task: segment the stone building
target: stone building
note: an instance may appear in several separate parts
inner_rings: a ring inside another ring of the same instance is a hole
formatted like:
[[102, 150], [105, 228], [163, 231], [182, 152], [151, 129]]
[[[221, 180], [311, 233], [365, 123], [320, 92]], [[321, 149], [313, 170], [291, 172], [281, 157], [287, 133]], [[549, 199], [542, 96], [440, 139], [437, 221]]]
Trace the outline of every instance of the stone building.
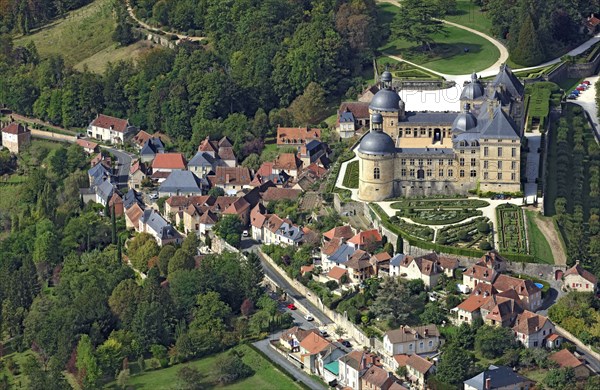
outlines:
[[508, 67], [503, 65], [494, 81], [484, 86], [473, 73], [471, 82], [466, 85], [461, 98], [462, 112], [411, 112], [405, 110], [405, 104], [392, 86], [392, 74], [387, 71], [382, 73], [381, 82], [382, 87], [370, 102], [371, 130], [363, 137], [357, 150], [359, 161], [359, 198], [365, 201], [380, 201], [388, 198], [402, 196], [417, 196], [454, 193], [463, 194], [476, 189], [485, 192], [513, 193], [521, 191], [521, 143], [523, 124], [523, 86]]
[[22, 150], [24, 146], [30, 144], [31, 140], [31, 132], [26, 125], [15, 122], [9, 124], [1, 130], [2, 136], [2, 145], [6, 148], [12, 153], [17, 154]]

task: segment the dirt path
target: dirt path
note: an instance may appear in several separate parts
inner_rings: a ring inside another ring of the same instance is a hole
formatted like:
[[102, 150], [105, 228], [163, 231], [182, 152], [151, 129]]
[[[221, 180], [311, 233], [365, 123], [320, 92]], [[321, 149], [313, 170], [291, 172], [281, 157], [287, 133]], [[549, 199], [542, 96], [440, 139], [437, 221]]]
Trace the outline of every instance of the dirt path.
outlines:
[[13, 112], [13, 113], [7, 115], [14, 120], [29, 123], [33, 123], [44, 126], [48, 128], [56, 130], [63, 133], [68, 134], [75, 135], [76, 133], [75, 131], [66, 129], [58, 126], [56, 126], [38, 119], [37, 118], [27, 117]]
[[556, 265], [566, 265], [567, 260], [559, 235], [558, 237], [559, 232], [557, 232], [554, 226], [553, 222], [551, 218], [542, 218], [535, 214], [535, 222], [538, 227], [545, 237], [548, 242], [551, 248], [552, 252], [554, 256], [554, 261]]

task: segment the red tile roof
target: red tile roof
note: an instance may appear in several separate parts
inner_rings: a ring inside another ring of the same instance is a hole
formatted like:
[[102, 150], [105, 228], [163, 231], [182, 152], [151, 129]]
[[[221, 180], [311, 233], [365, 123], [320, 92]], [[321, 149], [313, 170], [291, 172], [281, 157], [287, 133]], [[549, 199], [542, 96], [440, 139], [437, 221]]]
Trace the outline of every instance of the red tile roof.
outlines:
[[77, 139], [76, 142], [78, 145], [85, 149], [95, 149], [98, 145], [97, 143], [82, 139]]
[[322, 253], [328, 256], [332, 255], [340, 246], [341, 244], [341, 239], [339, 238], [335, 238], [325, 243], [321, 249]]
[[414, 354], [407, 359], [406, 365], [413, 368], [420, 373], [424, 375], [430, 370], [433, 365], [433, 363], [425, 359], [418, 355]]
[[563, 349], [548, 356], [548, 360], [549, 359], [557, 363], [561, 369], [562, 368], [568, 367], [575, 368], [585, 364], [580, 360], [572, 353], [568, 349]]
[[301, 266], [300, 271], [303, 276], [306, 273], [312, 272], [314, 269], [314, 264], [309, 265]]
[[500, 274], [492, 285], [500, 292], [506, 291], [510, 289], [514, 289], [520, 296], [528, 296], [532, 295], [541, 291], [541, 289], [535, 285], [532, 281], [520, 279], [506, 275]]
[[25, 127], [25, 126], [19, 123], [15, 122], [13, 122], [8, 125], [1, 130], [3, 133], [12, 134], [23, 134], [30, 131]]
[[394, 360], [397, 362], [400, 367], [402, 367], [406, 366], [407, 361], [409, 357], [409, 355], [405, 354], [398, 354], [393, 356]]
[[327, 169], [323, 167], [316, 164], [317, 163], [313, 163], [311, 164], [304, 169], [312, 172], [312, 173], [318, 177], [320, 177], [327, 173]]
[[366, 119], [370, 118], [369, 109], [369, 103], [365, 102], [342, 102], [338, 111], [338, 116], [347, 109], [353, 114], [355, 118], [360, 119]]
[[590, 272], [584, 269], [579, 263], [580, 262], [576, 262], [575, 266], [572, 267], [565, 272], [563, 276], [564, 277], [571, 275], [577, 275], [583, 278], [591, 283], [596, 284], [597, 282], [597, 278]]
[[152, 136], [152, 135], [143, 130], [141, 130], [132, 138], [132, 142], [139, 146], [139, 147], [143, 147], [146, 142], [153, 137]]
[[310, 128], [304, 127], [296, 128], [278, 127], [277, 132], [277, 145], [296, 144], [301, 144], [305, 143], [310, 140], [315, 139], [320, 139], [321, 133], [321, 129], [317, 128]]
[[336, 238], [349, 239], [353, 237], [354, 236], [354, 232], [351, 226], [349, 225], [345, 225], [343, 226], [339, 226], [332, 229], [328, 231], [323, 234], [324, 237], [330, 240]]
[[103, 114], [99, 114], [96, 119], [95, 118], [91, 125], [98, 127], [106, 129], [112, 129], [118, 132], [124, 133], [127, 129], [128, 125], [129, 125], [128, 120], [124, 119], [114, 118], [116, 117], [108, 116]]
[[271, 201], [283, 199], [295, 200], [299, 197], [302, 192], [301, 190], [288, 188], [284, 188], [270, 187], [261, 196], [263, 200], [268, 202]]
[[152, 163], [152, 169], [177, 169], [186, 170], [186, 162], [183, 154], [179, 153], [158, 153], [155, 157]]
[[548, 320], [548, 318], [529, 311], [524, 311], [523, 313], [518, 315], [514, 327], [513, 325], [513, 330], [518, 333], [529, 335], [534, 334], [541, 330]]
[[273, 168], [277, 170], [297, 170], [302, 166], [302, 161], [293, 153], [282, 153], [276, 158], [273, 164]]
[[306, 351], [311, 355], [317, 354], [332, 344], [324, 338], [319, 335], [315, 333], [311, 333], [306, 336], [300, 343], [300, 347]]
[[135, 202], [125, 213], [127, 217], [131, 222], [134, 226], [135, 229], [137, 229], [139, 224], [139, 220], [143, 213], [143, 211], [137, 202]]
[[384, 251], [374, 255], [371, 257], [377, 262], [382, 262], [387, 261], [391, 259], [391, 255], [389, 253]]
[[199, 144], [198, 151], [205, 152], [211, 152], [215, 153], [217, 152], [217, 148], [212, 144], [208, 136]]
[[382, 238], [379, 232], [375, 229], [372, 230], [362, 231], [358, 233], [347, 242], [357, 245], [364, 245], [369, 243], [378, 242], [382, 241]]
[[215, 175], [211, 175], [207, 176], [208, 180], [210, 181], [213, 186], [218, 185], [224, 185], [228, 184], [237, 185], [249, 185], [251, 181], [251, 177], [249, 169], [245, 167], [229, 167], [217, 166]]
[[343, 275], [347, 274], [347, 270], [337, 266], [335, 266], [328, 272], [327, 276], [331, 278], [340, 281]]
[[487, 301], [492, 298], [488, 295], [489, 296], [481, 295], [470, 295], [467, 299], [457, 306], [457, 309], [472, 313], [480, 309]]
[[498, 274], [495, 270], [479, 265], [475, 265], [468, 268], [463, 274], [464, 275], [472, 277], [478, 280], [484, 281], [490, 283], [492, 283], [496, 278]]

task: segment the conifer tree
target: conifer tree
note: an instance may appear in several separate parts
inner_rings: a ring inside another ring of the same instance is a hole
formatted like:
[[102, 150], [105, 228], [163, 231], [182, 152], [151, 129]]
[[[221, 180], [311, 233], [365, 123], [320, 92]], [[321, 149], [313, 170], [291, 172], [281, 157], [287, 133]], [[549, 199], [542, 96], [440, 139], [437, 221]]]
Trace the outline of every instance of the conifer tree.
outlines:
[[519, 33], [515, 48], [512, 54], [513, 56], [513, 60], [518, 63], [527, 66], [532, 66], [540, 63], [545, 59], [544, 49], [541, 43], [536, 27], [530, 14], [528, 12], [524, 17]]

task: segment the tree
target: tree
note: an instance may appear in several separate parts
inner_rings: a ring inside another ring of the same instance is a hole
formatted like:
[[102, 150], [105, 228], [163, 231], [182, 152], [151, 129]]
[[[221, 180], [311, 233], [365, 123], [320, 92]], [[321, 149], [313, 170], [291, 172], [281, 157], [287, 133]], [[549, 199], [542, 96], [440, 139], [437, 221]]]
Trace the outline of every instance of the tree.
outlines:
[[249, 299], [247, 297], [242, 303], [240, 310], [243, 316], [247, 317], [252, 314], [254, 310], [254, 306], [253, 302]]
[[507, 350], [515, 346], [515, 340], [511, 328], [495, 327], [485, 325], [478, 329], [475, 338], [475, 348], [480, 352], [483, 357], [491, 359], [499, 357]]
[[404, 253], [403, 240], [401, 235], [399, 234], [398, 234], [395, 251], [397, 253]]
[[122, 362], [125, 356], [123, 345], [117, 340], [113, 338], [108, 338], [103, 344], [99, 345], [96, 351], [101, 372], [105, 375], [108, 375], [113, 378], [119, 371], [122, 365]]
[[554, 369], [550, 370], [544, 379], [543, 382], [545, 386], [551, 389], [560, 390], [565, 390], [573, 388], [576, 381], [574, 372], [573, 368], [569, 367], [558, 369]]
[[425, 309], [420, 316], [421, 322], [425, 324], [433, 324], [440, 325], [444, 323], [448, 320], [443, 309], [439, 303], [435, 302], [431, 302], [425, 305]]
[[434, 0], [404, 0], [401, 4], [401, 10], [394, 18], [391, 24], [392, 36], [396, 38], [404, 39], [410, 42], [414, 42], [431, 51], [431, 44], [434, 43], [432, 36], [440, 33], [444, 31], [443, 23], [438, 19], [442, 17], [442, 11], [438, 6]]
[[164, 276], [168, 274], [168, 266], [170, 259], [175, 255], [176, 251], [175, 247], [171, 245], [164, 245], [161, 249], [158, 255], [158, 266], [160, 273]]
[[473, 357], [469, 352], [460, 348], [453, 343], [449, 343], [445, 347], [437, 368], [436, 378], [442, 382], [453, 385], [459, 385], [466, 379], [469, 377], [473, 364]]
[[443, 16], [444, 15], [448, 15], [453, 13], [456, 9], [457, 4], [456, 0], [436, 0], [436, 4]]
[[242, 163], [242, 166], [246, 167], [255, 171], [258, 170], [261, 164], [260, 157], [258, 154], [252, 153], [246, 157]]
[[514, 49], [511, 54], [514, 61], [525, 66], [532, 66], [541, 63], [545, 57], [544, 48], [538, 34], [538, 30], [534, 24], [532, 16], [527, 12], [523, 17], [524, 19], [518, 34], [518, 38]]
[[140, 233], [131, 240], [128, 246], [128, 252], [130, 260], [134, 267], [143, 272], [148, 271], [148, 265], [147, 263], [150, 258], [158, 255], [159, 251], [159, 247], [153, 237], [147, 233]]
[[222, 384], [226, 385], [253, 375], [255, 371], [243, 362], [240, 356], [234, 352], [231, 352], [221, 356], [217, 359], [218, 375], [218, 381]]
[[394, 328], [402, 324], [406, 324], [411, 318], [411, 316], [417, 315], [425, 304], [426, 299], [426, 295], [422, 289], [420, 292], [415, 292], [411, 289], [411, 285], [404, 280], [388, 278], [384, 281], [370, 310], [377, 316], [388, 320], [390, 326]]
[[225, 240], [226, 242], [234, 247], [239, 248], [241, 240], [241, 234], [243, 230], [243, 226], [241, 221], [237, 215], [223, 215], [219, 221], [215, 225], [213, 229], [216, 235]]
[[119, 319], [125, 327], [129, 326], [137, 310], [137, 306], [141, 301], [142, 289], [133, 279], [125, 279], [118, 284], [113, 290], [108, 300], [108, 304], [111, 310]]
[[472, 350], [475, 342], [475, 334], [476, 332], [471, 325], [463, 322], [458, 328], [455, 338], [456, 343], [458, 347], [467, 350]]
[[208, 192], [208, 195], [216, 197], [225, 195], [225, 192], [223, 188], [214, 186], [216, 187], [212, 187]]
[[218, 293], [212, 291], [205, 294], [199, 294], [197, 298], [197, 306], [194, 312], [194, 319], [190, 326], [197, 329], [202, 328], [206, 329], [213, 333], [218, 334], [225, 329], [225, 324], [231, 315], [231, 308], [226, 303], [222, 301]]
[[170, 275], [175, 272], [179, 270], [190, 270], [194, 268], [195, 264], [194, 256], [192, 255], [182, 247], [182, 248], [177, 249], [173, 257], [169, 260], [168, 265], [168, 274]]
[[199, 390], [204, 389], [204, 385], [202, 382], [205, 376], [197, 369], [189, 365], [185, 365], [177, 371], [177, 377], [181, 384], [181, 388], [187, 390]]
[[298, 124], [305, 125], [316, 124], [322, 117], [324, 108], [326, 107], [325, 93], [326, 93], [322, 86], [312, 81], [306, 88], [301, 96], [298, 96], [291, 104], [289, 109]]
[[83, 384], [84, 388], [96, 388], [98, 380], [100, 379], [101, 373], [97, 357], [96, 358], [94, 348], [88, 335], [82, 335], [77, 347], [77, 357], [76, 366], [79, 372], [79, 375]]

